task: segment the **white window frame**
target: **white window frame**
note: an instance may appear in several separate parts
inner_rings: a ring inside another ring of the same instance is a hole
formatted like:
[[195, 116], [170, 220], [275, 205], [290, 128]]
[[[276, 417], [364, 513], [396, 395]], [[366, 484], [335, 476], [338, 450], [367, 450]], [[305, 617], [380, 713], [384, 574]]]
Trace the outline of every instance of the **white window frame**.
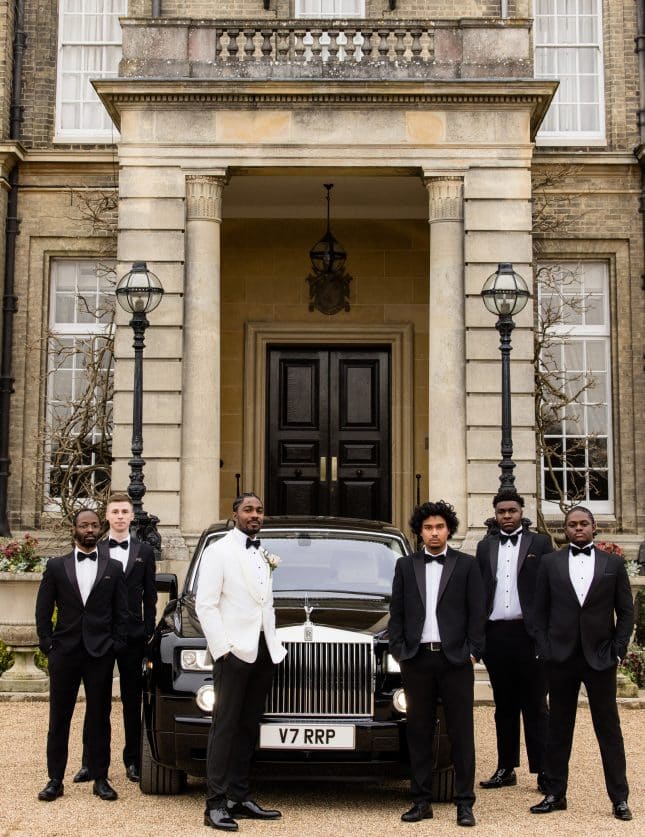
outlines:
[[[56, 339], [90, 339], [110, 335], [113, 329], [112, 317], [106, 324], [97, 319], [93, 322], [79, 322], [76, 306], [74, 306], [74, 319], [69, 322], [56, 319], [56, 312], [59, 281], [58, 269], [62, 264], [75, 266], [74, 296], [79, 297], [78, 283], [81, 269], [91, 266], [96, 276], [96, 294], [101, 286], [100, 275], [110, 271], [117, 265], [113, 259], [105, 260], [86, 258], [51, 258], [49, 265], [50, 280], [49, 285], [49, 338], [47, 342], [47, 405], [46, 412], [48, 428], [51, 427], [55, 406], [61, 399], [54, 399], [55, 371], [59, 362], [55, 343]], [[50, 500], [45, 502], [44, 511], [58, 511], [59, 509], [55, 502], [55, 495], [50, 494], [51, 454], [50, 444], [49, 440], [45, 452], [45, 483]]]
[[352, 19], [365, 17], [365, 0], [295, 0], [294, 11], [294, 17], [300, 19]]
[[[606, 500], [594, 500], [580, 497], [576, 501], [588, 507], [596, 514], [613, 515], [615, 499], [614, 482], [615, 477], [613, 447], [611, 333], [609, 264], [605, 261], [589, 259], [584, 261], [570, 262], [563, 260], [545, 260], [538, 265], [538, 297], [541, 301], [543, 289], [539, 280], [539, 271], [544, 268], [557, 270], [561, 267], [565, 271], [575, 275], [582, 283], [580, 298], [584, 300], [587, 293], [584, 282], [585, 269], [592, 266], [601, 268], [603, 275], [602, 289], [603, 293], [602, 324], [570, 323], [564, 322], [555, 324], [549, 331], [553, 336], [564, 338], [568, 344], [589, 340], [603, 341], [605, 349], [606, 399], [606, 415], [607, 424], [605, 430], [607, 445], [607, 488], [608, 496]], [[562, 514], [558, 502], [545, 499], [545, 479], [543, 457], [540, 461], [540, 493], [543, 513], [549, 516]], [[563, 430], [561, 437], [565, 446], [567, 438], [576, 438], [577, 434], [567, 434], [565, 420], [562, 419]], [[582, 420], [587, 430], [588, 413], [583, 407], [578, 414], [578, 420]], [[593, 404], [593, 387], [584, 394], [583, 399], [586, 404]], [[582, 435], [588, 439], [593, 437], [593, 433], [588, 432]]]
[[[55, 121], [54, 143], [115, 143], [120, 136], [106, 111], [102, 112], [102, 125], [85, 124], [83, 114], [87, 106], [95, 107], [100, 101], [90, 82], [94, 79], [116, 77], [121, 56], [121, 27], [118, 25], [118, 39], [109, 40], [104, 36], [93, 37], [87, 33], [88, 28], [85, 23], [102, 12], [104, 16], [124, 16], [127, 11], [127, 0], [60, 0], [59, 7]], [[81, 109], [80, 126], [72, 127], [63, 124], [65, 108], [70, 104], [75, 104]], [[76, 95], [65, 98], [66, 78], [78, 77], [79, 88]], [[83, 20], [82, 33], [74, 35], [70, 32], [70, 15], [80, 16]], [[75, 56], [78, 66], [74, 68], [65, 65], [71, 56]], [[111, 7], [108, 12], [102, 11], [108, 1]], [[104, 32], [107, 24], [103, 21], [100, 29]]]
[[[597, 57], [596, 90], [597, 99], [595, 103], [598, 126], [597, 130], [574, 129], [570, 130], [549, 128], [549, 121], [558, 117], [560, 109], [575, 109], [575, 121], [579, 126], [579, 109], [581, 105], [591, 103], [581, 101], [580, 85], [583, 80], [593, 78], [592, 74], [585, 74], [580, 71], [574, 72], [571, 77], [576, 86], [577, 100], [566, 104], [561, 104], [564, 89], [562, 83], [556, 93], [545, 120], [536, 137], [536, 144], [540, 146], [606, 146], [606, 135], [602, 0], [534, 0], [534, 53], [536, 78], [553, 79], [552, 75], [540, 72], [538, 54], [540, 50], [551, 51], [556, 63], [567, 51], [574, 58], [579, 69], [579, 61], [584, 52], [593, 51]], [[553, 15], [553, 25], [556, 31], [555, 40], [540, 42], [539, 10], [546, 7]], [[595, 18], [596, 40], [583, 42], [580, 38], [579, 23], [583, 7], [586, 15]], [[565, 30], [565, 22], [570, 17], [576, 17], [575, 34], [569, 36]], [[574, 14], [567, 16], [561, 14], [564, 3]]]

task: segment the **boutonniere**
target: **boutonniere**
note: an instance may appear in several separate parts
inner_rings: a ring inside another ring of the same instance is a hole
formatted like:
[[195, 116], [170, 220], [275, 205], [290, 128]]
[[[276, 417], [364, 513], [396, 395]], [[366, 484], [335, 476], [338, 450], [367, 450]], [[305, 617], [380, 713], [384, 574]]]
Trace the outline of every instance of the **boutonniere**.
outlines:
[[273, 553], [268, 552], [263, 546], [259, 550], [263, 558], [268, 565], [271, 574], [277, 569], [281, 562], [281, 557]]

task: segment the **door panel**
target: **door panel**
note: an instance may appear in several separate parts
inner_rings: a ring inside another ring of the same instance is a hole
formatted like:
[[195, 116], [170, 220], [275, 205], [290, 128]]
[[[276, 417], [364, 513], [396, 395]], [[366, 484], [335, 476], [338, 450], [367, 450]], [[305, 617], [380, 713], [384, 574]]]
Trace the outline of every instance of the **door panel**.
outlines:
[[390, 461], [389, 352], [381, 349], [367, 350], [270, 348], [269, 353], [267, 443], [267, 507], [272, 514], [328, 514], [390, 520]]

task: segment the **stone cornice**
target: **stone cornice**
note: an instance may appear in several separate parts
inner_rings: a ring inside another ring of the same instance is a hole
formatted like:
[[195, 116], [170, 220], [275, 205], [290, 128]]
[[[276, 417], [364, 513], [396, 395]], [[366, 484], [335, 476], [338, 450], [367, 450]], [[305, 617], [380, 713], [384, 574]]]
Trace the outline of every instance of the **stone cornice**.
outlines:
[[22, 162], [25, 158], [26, 151], [22, 145], [18, 142], [9, 141], [0, 143], [0, 180], [5, 186], [9, 174], [16, 164]]
[[255, 81], [231, 82], [185, 79], [175, 81], [147, 79], [104, 79], [92, 83], [118, 129], [122, 111], [131, 108], [189, 108], [194, 107], [247, 108], [325, 108], [329, 107], [430, 108], [526, 108], [531, 112], [531, 135], [533, 139], [557, 88], [557, 82], [538, 80], [463, 81], [371, 82], [352, 83], [307, 81], [299, 82]]

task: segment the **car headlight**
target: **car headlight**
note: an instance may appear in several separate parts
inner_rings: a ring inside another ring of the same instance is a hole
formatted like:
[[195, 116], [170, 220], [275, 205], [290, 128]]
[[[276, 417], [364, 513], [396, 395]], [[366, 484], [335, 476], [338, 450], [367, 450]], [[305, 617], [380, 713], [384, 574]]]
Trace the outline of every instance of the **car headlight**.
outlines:
[[203, 711], [210, 714], [213, 710], [215, 703], [215, 692], [212, 685], [204, 685], [198, 689], [195, 697], [198, 707]]
[[393, 704], [396, 710], [401, 713], [407, 713], [407, 705], [405, 693], [403, 689], [397, 689], [393, 695]]
[[400, 673], [400, 665], [391, 654], [387, 653], [385, 656], [384, 667], [386, 673]]
[[213, 664], [211, 655], [207, 649], [182, 649], [180, 655], [180, 665], [183, 670], [192, 671], [211, 672]]

